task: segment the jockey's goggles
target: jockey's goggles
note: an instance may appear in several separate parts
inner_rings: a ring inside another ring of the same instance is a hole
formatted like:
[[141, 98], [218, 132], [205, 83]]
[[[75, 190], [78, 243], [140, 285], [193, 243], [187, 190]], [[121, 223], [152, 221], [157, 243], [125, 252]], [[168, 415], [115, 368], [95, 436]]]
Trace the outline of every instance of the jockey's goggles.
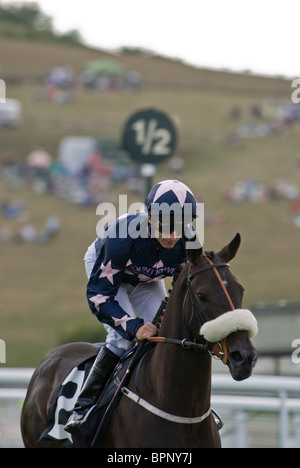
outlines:
[[159, 231], [162, 234], [167, 236], [173, 233], [175, 233], [177, 237], [182, 237], [186, 231], [191, 225], [191, 222], [188, 222], [182, 219], [177, 219], [172, 216], [161, 216], [160, 214], [159, 218], [152, 216], [151, 219], [155, 229]]

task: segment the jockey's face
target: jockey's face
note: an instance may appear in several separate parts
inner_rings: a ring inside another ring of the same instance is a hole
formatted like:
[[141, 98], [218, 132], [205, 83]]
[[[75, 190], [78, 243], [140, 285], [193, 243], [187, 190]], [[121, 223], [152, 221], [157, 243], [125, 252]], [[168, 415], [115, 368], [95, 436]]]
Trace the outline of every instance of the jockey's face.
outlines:
[[165, 229], [161, 229], [161, 227], [160, 226], [151, 224], [151, 219], [149, 216], [149, 222], [154, 230], [154, 236], [157, 240], [162, 246], [163, 247], [169, 249], [173, 248], [176, 244], [181, 238], [182, 236], [181, 232], [182, 228], [182, 226], [180, 230], [179, 229], [180, 233], [177, 234], [175, 229], [171, 233], [170, 230], [171, 230], [169, 226]]
[[175, 232], [171, 233], [169, 238], [164, 237], [162, 233], [159, 232], [159, 237], [157, 237], [158, 242], [162, 245], [162, 247], [169, 249], [173, 248], [179, 240], [180, 238], [175, 237], [176, 235], [176, 233]]

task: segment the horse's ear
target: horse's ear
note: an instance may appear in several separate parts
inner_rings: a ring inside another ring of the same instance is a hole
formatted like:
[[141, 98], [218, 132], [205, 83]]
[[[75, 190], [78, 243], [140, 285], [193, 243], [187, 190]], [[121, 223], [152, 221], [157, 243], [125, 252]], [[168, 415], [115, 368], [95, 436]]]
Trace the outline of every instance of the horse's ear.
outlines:
[[237, 233], [233, 240], [219, 252], [218, 253], [218, 254], [221, 258], [227, 262], [231, 261], [236, 255], [237, 252], [240, 246], [241, 241], [241, 237], [239, 233]]
[[196, 264], [202, 254], [202, 247], [197, 237], [196, 236], [189, 242], [193, 243], [194, 248], [188, 249], [187, 252], [187, 258], [191, 264]]

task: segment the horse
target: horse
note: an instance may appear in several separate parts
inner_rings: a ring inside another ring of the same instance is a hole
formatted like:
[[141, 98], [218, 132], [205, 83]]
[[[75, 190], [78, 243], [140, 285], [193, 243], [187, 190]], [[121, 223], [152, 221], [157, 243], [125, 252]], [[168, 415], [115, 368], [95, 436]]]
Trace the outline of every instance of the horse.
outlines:
[[[149, 338], [156, 344], [133, 371], [131, 377], [122, 390], [122, 395], [111, 417], [101, 442], [102, 448], [214, 448], [221, 447], [219, 432], [210, 404], [211, 390], [212, 356], [218, 357], [227, 366], [233, 378], [238, 381], [250, 377], [257, 360], [257, 353], [250, 339], [257, 333], [257, 322], [250, 311], [241, 309], [244, 289], [231, 272], [229, 262], [235, 257], [240, 245], [241, 239], [238, 233], [233, 240], [218, 252], [203, 252], [201, 247], [187, 251], [187, 262], [181, 271], [169, 296], [157, 337]], [[30, 448], [47, 447], [64, 448], [60, 441], [38, 442], [45, 427], [47, 413], [54, 401], [60, 384], [69, 371], [78, 363], [95, 354], [98, 344], [82, 343], [71, 343], [58, 347], [48, 355], [36, 369], [30, 382], [21, 415], [21, 429], [24, 445]]]

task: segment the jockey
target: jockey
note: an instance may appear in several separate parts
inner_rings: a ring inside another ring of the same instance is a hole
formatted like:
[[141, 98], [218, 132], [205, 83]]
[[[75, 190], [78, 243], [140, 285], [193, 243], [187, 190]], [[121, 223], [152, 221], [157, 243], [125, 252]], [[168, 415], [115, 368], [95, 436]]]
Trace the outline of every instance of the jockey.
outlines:
[[84, 258], [87, 275], [89, 279], [87, 287], [87, 298], [91, 311], [104, 326], [107, 332], [106, 344], [101, 348], [65, 428], [69, 432], [74, 432], [84, 421], [89, 408], [95, 404], [96, 400], [121, 356], [134, 345], [135, 340], [144, 340], [157, 334], [157, 329], [152, 321], [166, 294], [164, 278], [178, 273], [186, 260], [186, 242], [196, 235], [191, 222], [196, 216], [196, 200], [190, 189], [184, 184], [176, 180], [165, 180], [155, 185], [151, 190], [145, 202], [147, 211], [122, 216], [105, 230], [88, 249]]

